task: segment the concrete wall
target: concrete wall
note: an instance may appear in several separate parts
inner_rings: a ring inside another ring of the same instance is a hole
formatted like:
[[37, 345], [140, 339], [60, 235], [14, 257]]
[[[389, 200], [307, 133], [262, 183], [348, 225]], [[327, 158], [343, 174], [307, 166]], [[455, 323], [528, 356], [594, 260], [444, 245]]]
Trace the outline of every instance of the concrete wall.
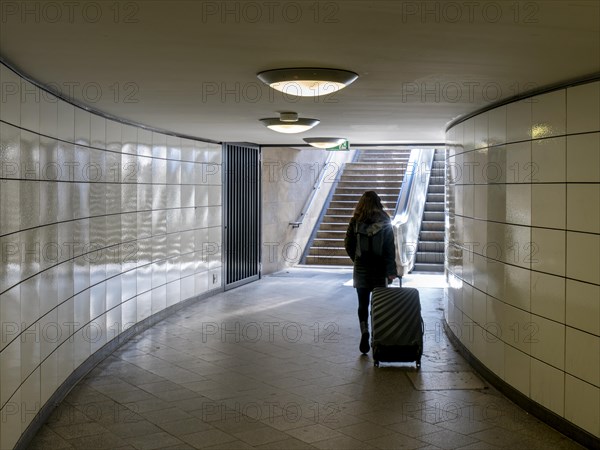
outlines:
[[262, 261], [264, 274], [275, 272], [298, 263], [306, 246], [335, 179], [344, 162], [353, 156], [354, 152], [336, 152], [325, 170], [324, 181], [315, 196], [315, 200], [305, 216], [303, 223], [299, 228], [293, 228], [289, 223], [296, 220], [311, 193], [328, 157], [328, 151], [310, 148], [299, 149], [289, 148], [268, 148], [262, 148], [262, 238]]

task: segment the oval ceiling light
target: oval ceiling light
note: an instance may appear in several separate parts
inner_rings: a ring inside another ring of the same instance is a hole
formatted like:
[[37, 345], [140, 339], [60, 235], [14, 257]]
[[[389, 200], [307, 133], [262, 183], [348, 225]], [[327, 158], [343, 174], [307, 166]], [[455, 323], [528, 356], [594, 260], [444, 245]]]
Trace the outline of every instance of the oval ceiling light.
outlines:
[[262, 71], [256, 75], [263, 82], [273, 88], [286, 94], [294, 96], [313, 97], [324, 95], [331, 94], [347, 86], [353, 82], [358, 78], [358, 74], [350, 71], [338, 69], [318, 68], [287, 68]]
[[317, 119], [303, 118], [298, 118], [298, 113], [288, 112], [280, 113], [280, 118], [268, 118], [260, 119], [261, 122], [270, 129], [277, 132], [290, 134], [295, 133], [300, 133], [309, 130], [321, 122]]
[[305, 142], [314, 147], [322, 149], [330, 149], [335, 147], [339, 147], [347, 141], [345, 138], [329, 137], [314, 137], [312, 138], [304, 138]]

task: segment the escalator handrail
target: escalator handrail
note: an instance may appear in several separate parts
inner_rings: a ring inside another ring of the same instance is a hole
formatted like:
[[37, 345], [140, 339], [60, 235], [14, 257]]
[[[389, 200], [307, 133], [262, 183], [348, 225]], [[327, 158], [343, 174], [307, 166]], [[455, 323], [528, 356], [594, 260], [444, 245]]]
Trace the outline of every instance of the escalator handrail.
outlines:
[[[399, 275], [407, 274], [414, 266], [416, 255], [416, 246], [418, 239], [431, 170], [435, 149], [413, 149], [410, 156], [392, 222], [396, 243], [396, 262]], [[420, 179], [416, 176], [421, 173]]]

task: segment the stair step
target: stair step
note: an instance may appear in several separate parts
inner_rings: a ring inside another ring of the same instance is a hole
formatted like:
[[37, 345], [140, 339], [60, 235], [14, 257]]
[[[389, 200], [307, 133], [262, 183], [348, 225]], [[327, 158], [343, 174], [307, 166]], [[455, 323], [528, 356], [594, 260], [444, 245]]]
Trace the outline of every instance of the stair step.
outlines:
[[415, 263], [427, 263], [442, 264], [443, 266], [444, 260], [444, 253], [431, 252], [427, 252], [417, 251], [416, 256]]
[[344, 247], [320, 247], [314, 246], [310, 248], [308, 256], [328, 256], [348, 258], [348, 256]]
[[388, 181], [366, 180], [362, 181], [353, 180], [349, 181], [340, 181], [338, 184], [337, 189], [342, 189], [355, 188], [366, 190], [392, 190], [399, 191], [401, 187], [401, 181], [393, 180], [395, 181]]
[[445, 183], [445, 177], [443, 176], [431, 176], [430, 179], [430, 186], [431, 184], [438, 185], [444, 185]]
[[344, 170], [368, 170], [395, 171], [401, 169], [406, 169], [408, 163], [408, 159], [407, 162], [387, 161], [389, 162], [360, 162], [346, 163]]
[[445, 197], [443, 193], [428, 193], [426, 199], [427, 202], [439, 202], [443, 203], [445, 199]]
[[435, 221], [444, 223], [445, 221], [445, 217], [444, 212], [434, 211], [425, 211], [423, 215], [423, 221]]
[[342, 230], [325, 230], [319, 229], [316, 235], [316, 239], [337, 239], [343, 241], [344, 238], [346, 233], [346, 229]]
[[415, 263], [412, 273], [424, 272], [429, 273], [444, 273], [444, 264], [422, 263]]
[[312, 246], [316, 247], [335, 248], [344, 247], [344, 241], [343, 236], [336, 238], [315, 238], [313, 242], [312, 241]]
[[421, 230], [424, 231], [439, 231], [443, 232], [445, 229], [445, 224], [444, 222], [436, 221], [422, 221], [421, 226]]
[[305, 264], [310, 265], [330, 265], [349, 266], [353, 265], [352, 261], [348, 256], [344, 257], [328, 256], [316, 256], [308, 255]]
[[419, 235], [419, 239], [423, 241], [429, 241], [444, 242], [445, 235], [443, 232], [435, 231], [421, 231]]
[[440, 193], [444, 194], [445, 192], [445, 186], [443, 185], [432, 185], [431, 182], [428, 189], [428, 193]]
[[429, 241], [419, 240], [418, 245], [417, 251], [431, 252], [442, 253], [442, 255], [445, 251], [445, 241]]
[[327, 211], [325, 215], [323, 218], [323, 223], [343, 223], [348, 224], [352, 217], [352, 213], [351, 213], [344, 215], [336, 214], [332, 214], [328, 212]]
[[445, 206], [444, 202], [427, 202], [425, 205], [425, 211], [444, 211], [444, 206]]

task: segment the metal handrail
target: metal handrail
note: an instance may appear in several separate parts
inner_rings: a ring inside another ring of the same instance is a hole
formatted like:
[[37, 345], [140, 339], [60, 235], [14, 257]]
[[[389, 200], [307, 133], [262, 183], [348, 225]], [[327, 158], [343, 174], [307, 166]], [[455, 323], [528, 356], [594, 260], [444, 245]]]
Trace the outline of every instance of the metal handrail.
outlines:
[[[433, 160], [435, 149], [412, 149], [392, 222], [396, 245], [396, 262], [398, 273], [401, 276], [410, 272], [414, 266], [416, 256], [417, 244]], [[417, 177], [420, 172], [421, 176]]]
[[327, 168], [334, 156], [334, 152], [329, 152], [328, 156], [322, 167], [318, 178], [314, 184], [310, 195], [304, 205], [296, 220], [288, 223], [294, 228], [298, 228], [302, 223], [314, 200], [316, 194], [323, 184]]

